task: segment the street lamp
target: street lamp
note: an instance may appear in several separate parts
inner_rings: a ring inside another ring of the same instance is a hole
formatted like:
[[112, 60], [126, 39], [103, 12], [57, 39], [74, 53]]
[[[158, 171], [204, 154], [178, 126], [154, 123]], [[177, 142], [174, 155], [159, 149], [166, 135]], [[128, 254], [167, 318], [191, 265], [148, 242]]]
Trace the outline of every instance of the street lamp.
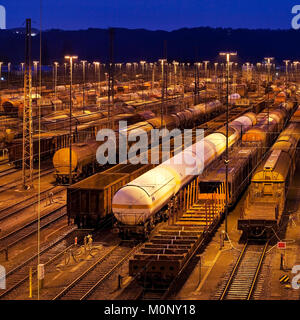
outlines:
[[204, 69], [205, 79], [205, 83], [207, 79], [207, 65], [208, 65], [210, 61], [203, 61], [205, 70]]
[[[69, 185], [73, 184], [72, 183], [72, 92], [73, 72], [73, 60], [75, 60], [79, 58], [76, 56], [65, 56], [65, 60], [69, 60], [70, 66], [70, 99], [69, 118], [70, 116], [69, 123], [69, 167]], [[66, 65], [65, 63], [65, 67], [66, 69]]]
[[[100, 62], [93, 62], [93, 63], [95, 67], [95, 81], [96, 83], [99, 82], [99, 84], [97, 85], [96, 85], [98, 90], [99, 90], [99, 97], [101, 96], [100, 89], [99, 85], [100, 85], [100, 66]], [[97, 72], [98, 74], [98, 80], [97, 77]]]
[[153, 93], [153, 91], [155, 83], [155, 74], [156, 64], [154, 63], [150, 64], [152, 65], [152, 83], [151, 88]]
[[199, 103], [199, 69], [202, 63], [196, 62], [194, 64], [194, 104], [197, 105], [195, 104]]
[[[144, 83], [146, 80], [146, 76], [145, 67], [146, 61], [140, 61], [142, 74], [143, 87], [144, 89]], [[145, 89], [141, 90], [144, 91], [144, 90]], [[144, 94], [143, 97], [144, 99]]]
[[8, 77], [7, 82], [8, 80], [7, 84], [9, 89], [10, 81], [10, 74], [11, 68], [11, 64], [9, 61], [8, 66]]
[[85, 101], [85, 70], [86, 66], [85, 68], [87, 62], [86, 60], [82, 60], [81, 63], [82, 63], [83, 77], [83, 102], [82, 107], [84, 113]]
[[128, 77], [128, 79], [129, 81], [132, 77], [132, 64], [130, 63], [126, 63], [126, 69]]
[[261, 78], [260, 73], [261, 63], [257, 63], [256, 65], [257, 73], [256, 71], [257, 77], [258, 89], [258, 93], [260, 93], [260, 84]]
[[142, 72], [143, 77], [144, 75], [144, 70], [146, 62], [147, 61], [140, 61]]
[[218, 63], [216, 63], [218, 62], [214, 63], [215, 72], [215, 76], [217, 79], [217, 69]]
[[160, 64], [161, 62], [162, 79], [161, 77], [162, 85], [162, 95], [161, 108], [160, 113], [161, 111], [161, 129], [163, 126], [163, 106], [164, 108], [163, 103], [165, 96], [165, 87], [167, 86], [166, 83], [167, 79], [165, 79], [164, 74], [164, 66], [167, 61], [166, 59], [159, 59]]
[[55, 66], [54, 73], [54, 87], [55, 101], [54, 108], [55, 106], [55, 110], [56, 112], [56, 108], [57, 92], [57, 69], [59, 64], [57, 63], [59, 62], [54, 62], [54, 68]]
[[269, 107], [270, 103], [269, 99], [270, 85], [270, 74], [271, 62], [273, 59], [273, 57], [265, 57], [264, 60], [266, 60], [267, 67], [268, 73], [268, 106], [267, 110], [268, 120], [268, 133], [269, 131]]
[[95, 90], [96, 92], [97, 84], [96, 86], [97, 78], [97, 62], [94, 61], [93, 63], [94, 67], [94, 78]]
[[36, 100], [37, 98], [37, 68], [39, 61], [33, 61], [34, 67], [34, 71], [35, 83], [36, 91], [35, 89], [36, 93]]
[[165, 62], [168, 60], [164, 59], [159, 59], [159, 61], [161, 64], [162, 77], [161, 78], [163, 82], [164, 76], [164, 68]]
[[144, 82], [146, 81], [145, 78], [146, 78], [145, 75], [145, 67], [146, 61], [140, 61], [142, 74], [142, 96], [144, 101], [146, 98], [144, 94]]
[[64, 63], [64, 83], [66, 86], [66, 79], [67, 67], [67, 63]]
[[[101, 98], [101, 64], [99, 61], [98, 68], [98, 72], [99, 88], [99, 98]], [[101, 99], [99, 99], [99, 109], [101, 106]], [[122, 67], [122, 64], [121, 65]]]
[[[21, 87], [23, 84], [22, 85], [23, 80], [24, 72], [24, 67], [25, 63], [20, 63], [21, 67]], [[1, 79], [1, 74], [0, 77]]]
[[138, 64], [137, 62], [133, 62], [133, 66], [134, 76], [134, 80], [136, 80], [137, 73], [136, 75], [137, 72], [137, 68]]
[[299, 61], [294, 61], [293, 64], [294, 65], [295, 77], [294, 76], [296, 82], [297, 80], [297, 66], [299, 63]]
[[285, 67], [286, 79], [286, 85], [287, 87], [288, 79], [288, 65], [290, 61], [291, 60], [284, 60], [283, 62], [285, 63]]
[[179, 62], [175, 61], [173, 61], [174, 71], [174, 93], [175, 93], [177, 82], [177, 67], [179, 64]]
[[229, 115], [229, 72], [230, 58], [231, 56], [235, 56], [238, 54], [235, 52], [222, 52], [221, 51], [220, 56], [224, 56], [226, 57], [227, 81], [227, 88], [226, 92], [227, 96], [226, 103], [226, 143], [225, 164], [225, 186], [226, 184], [225, 193], [226, 191], [225, 198], [225, 234], [227, 240], [228, 238], [228, 220], [227, 222], [228, 216], [228, 202], [229, 204], [228, 197], [228, 168], [229, 160], [228, 145], [229, 125], [228, 127]]
[[21, 67], [22, 75], [24, 72], [24, 67], [25, 63], [20, 63]]

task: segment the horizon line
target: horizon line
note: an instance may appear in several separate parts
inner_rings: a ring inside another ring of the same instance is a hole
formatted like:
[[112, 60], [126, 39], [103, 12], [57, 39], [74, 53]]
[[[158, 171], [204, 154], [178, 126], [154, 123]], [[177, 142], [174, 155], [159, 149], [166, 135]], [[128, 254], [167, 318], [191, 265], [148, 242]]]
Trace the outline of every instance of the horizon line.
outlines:
[[[218, 29], [231, 30], [235, 31], [239, 30], [258, 31], [293, 31], [299, 31], [292, 28], [285, 28], [287, 29], [279, 28], [255, 28], [239, 27], [235, 28], [231, 27], [212, 27], [208, 26], [186, 27], [181, 27], [177, 29], [168, 30], [162, 29], [156, 29], [138, 28], [123, 27], [111, 26], [109, 27], [91, 27], [76, 29], [65, 29], [57, 28], [53, 27], [53, 28], [42, 29], [43, 32], [54, 31], [76, 32], [77, 31], [100, 30], [108, 30], [111, 28], [116, 29], [133, 30], [131, 31], [138, 30], [143, 30], [151, 32], [165, 32], [169, 33], [178, 31], [186, 29], [190, 30], [193, 29], [214, 29], [214, 30]], [[0, 31], [11, 31], [19, 29], [25, 29], [25, 27], [11, 27], [13, 28], [0, 29]], [[33, 30], [39, 30], [39, 28], [32, 27]]]

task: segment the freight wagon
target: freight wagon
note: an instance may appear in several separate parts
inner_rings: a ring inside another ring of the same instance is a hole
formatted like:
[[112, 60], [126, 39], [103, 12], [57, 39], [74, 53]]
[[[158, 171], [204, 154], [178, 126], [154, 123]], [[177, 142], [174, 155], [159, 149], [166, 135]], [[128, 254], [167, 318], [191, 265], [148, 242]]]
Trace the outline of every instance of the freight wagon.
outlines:
[[115, 193], [122, 187], [142, 174], [152, 168], [153, 164], [145, 165], [120, 164], [101, 173], [96, 174], [69, 187], [67, 191], [67, 212], [69, 220], [73, 219], [75, 224], [80, 228], [93, 227], [93, 228], [98, 226], [106, 219], [111, 217], [112, 209], [112, 199]]

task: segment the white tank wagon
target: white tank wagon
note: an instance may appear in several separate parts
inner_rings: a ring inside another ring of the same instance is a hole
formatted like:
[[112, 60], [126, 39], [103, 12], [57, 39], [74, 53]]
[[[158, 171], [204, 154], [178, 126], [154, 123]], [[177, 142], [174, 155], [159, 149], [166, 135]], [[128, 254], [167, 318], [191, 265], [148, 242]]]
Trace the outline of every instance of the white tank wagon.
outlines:
[[[226, 147], [226, 135], [224, 127], [216, 132], [206, 137], [160, 165], [144, 174], [120, 189], [114, 196], [112, 207], [114, 215], [118, 221], [121, 234], [139, 234], [149, 232], [157, 222], [162, 220], [165, 217], [161, 210], [169, 201], [182, 187], [193, 179], [194, 174], [198, 173], [221, 155], [224, 151]], [[229, 147], [233, 145], [241, 136], [242, 132], [245, 132], [256, 124], [256, 115], [252, 113], [248, 113], [229, 123]], [[178, 164], [178, 160], [182, 160], [181, 164]]]

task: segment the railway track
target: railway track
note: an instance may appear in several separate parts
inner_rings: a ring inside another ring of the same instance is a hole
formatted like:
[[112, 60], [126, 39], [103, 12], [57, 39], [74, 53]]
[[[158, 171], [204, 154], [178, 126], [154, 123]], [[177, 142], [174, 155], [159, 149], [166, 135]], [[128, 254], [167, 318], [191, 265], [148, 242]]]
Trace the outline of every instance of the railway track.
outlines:
[[[5, 251], [31, 236], [37, 233], [38, 228], [38, 219], [36, 219], [0, 238], [0, 253]], [[67, 214], [66, 209], [66, 205], [64, 205], [46, 214], [40, 218], [40, 229], [44, 229], [50, 225], [66, 217]]]
[[[34, 205], [38, 203], [37, 194], [35, 194], [30, 197], [26, 198], [25, 200], [21, 202], [15, 203], [7, 207], [0, 209], [0, 222], [9, 218]], [[46, 200], [49, 192], [52, 192], [54, 196], [60, 193], [65, 190], [65, 187], [59, 186], [53, 186], [48, 189], [45, 190], [40, 193], [41, 197], [41, 201], [42, 201]]]
[[[8, 297], [12, 292], [22, 286], [29, 278], [29, 269], [32, 268], [32, 275], [34, 276], [37, 272], [36, 268], [38, 260], [38, 254], [35, 254], [25, 261], [16, 267], [6, 273], [6, 283], [7, 289], [0, 293], [0, 299], [4, 299]], [[40, 263], [44, 264], [47, 269], [55, 262], [60, 258], [62, 258], [65, 252], [73, 247], [74, 245], [69, 246], [65, 250], [61, 250], [62, 241], [72, 233], [76, 228], [72, 228], [65, 234], [56, 239], [52, 242], [43, 247], [40, 252]]]
[[[18, 179], [13, 182], [9, 182], [0, 186], [0, 193], [2, 193], [8, 191], [17, 187], [20, 186], [21, 182], [22, 182], [22, 178], [21, 178], [19, 179]], [[48, 169], [41, 171], [41, 172], [40, 176], [42, 177], [52, 173], [54, 172], [54, 169]], [[34, 178], [37, 178], [38, 176], [38, 172], [37, 172], [33, 174]]]
[[101, 257], [83, 273], [77, 278], [68, 286], [56, 296], [53, 300], [84, 300], [91, 296], [116, 270], [120, 266], [138, 249], [140, 245], [132, 247], [133, 246], [124, 246], [121, 242], [112, 248]]
[[1, 171], [0, 172], [0, 178], [1, 178], [16, 172], [18, 171], [18, 169], [12, 168], [8, 168], [8, 169]]
[[262, 267], [263, 262], [269, 242], [268, 241], [262, 245], [252, 245], [247, 242], [243, 248], [234, 266], [232, 271], [229, 275], [229, 277], [217, 293], [219, 300], [249, 300], [252, 298], [256, 285], [258, 277]]

